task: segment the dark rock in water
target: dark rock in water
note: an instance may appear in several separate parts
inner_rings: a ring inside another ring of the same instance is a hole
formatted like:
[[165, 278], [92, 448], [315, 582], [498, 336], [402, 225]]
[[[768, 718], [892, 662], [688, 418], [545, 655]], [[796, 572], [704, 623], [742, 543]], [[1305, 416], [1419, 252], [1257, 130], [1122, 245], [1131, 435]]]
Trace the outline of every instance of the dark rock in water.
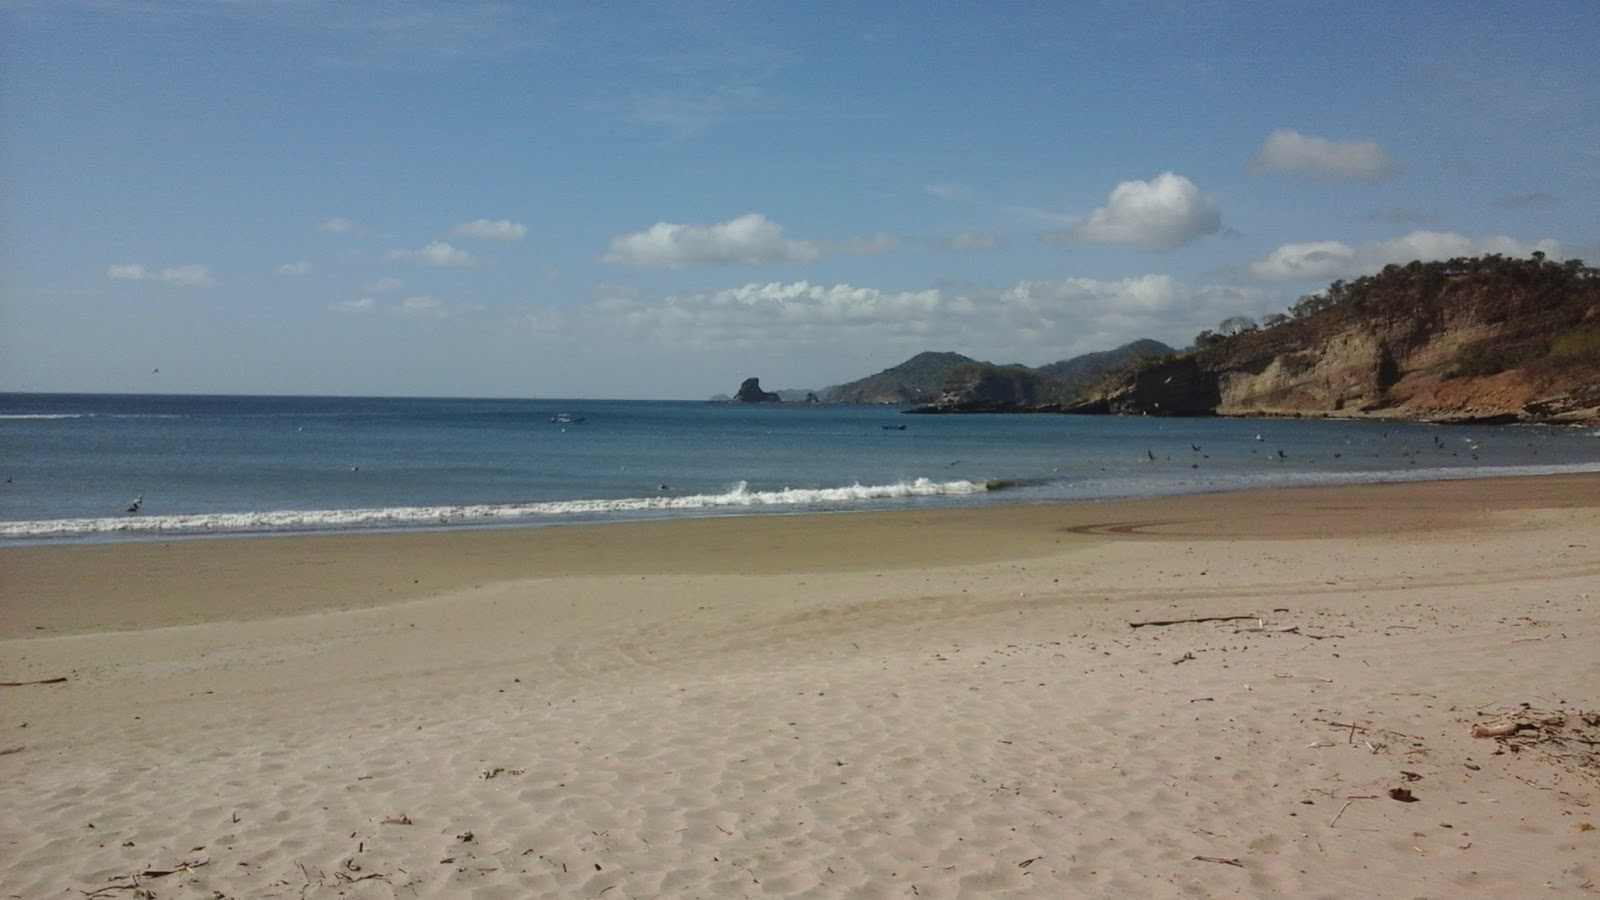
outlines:
[[762, 403], [769, 402], [773, 403], [782, 402], [782, 398], [776, 393], [763, 391], [760, 386], [758, 378], [752, 377], [745, 380], [731, 401], [738, 403]]

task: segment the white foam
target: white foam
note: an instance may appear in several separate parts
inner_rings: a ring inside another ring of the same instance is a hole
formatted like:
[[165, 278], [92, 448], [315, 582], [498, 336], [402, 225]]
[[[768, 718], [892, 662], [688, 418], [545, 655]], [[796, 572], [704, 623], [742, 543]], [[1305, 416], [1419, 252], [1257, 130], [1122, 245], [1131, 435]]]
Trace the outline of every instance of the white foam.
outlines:
[[845, 487], [751, 491], [743, 481], [726, 493], [610, 499], [588, 499], [526, 503], [374, 508], [341, 510], [296, 510], [176, 515], [132, 515], [116, 517], [0, 522], [0, 538], [64, 538], [106, 535], [240, 533], [267, 531], [336, 530], [377, 527], [427, 527], [446, 524], [479, 524], [500, 520], [572, 517], [766, 507], [829, 507], [872, 501], [977, 494], [987, 490], [985, 483], [960, 480], [940, 483], [920, 477], [914, 481], [880, 485], [853, 484]]

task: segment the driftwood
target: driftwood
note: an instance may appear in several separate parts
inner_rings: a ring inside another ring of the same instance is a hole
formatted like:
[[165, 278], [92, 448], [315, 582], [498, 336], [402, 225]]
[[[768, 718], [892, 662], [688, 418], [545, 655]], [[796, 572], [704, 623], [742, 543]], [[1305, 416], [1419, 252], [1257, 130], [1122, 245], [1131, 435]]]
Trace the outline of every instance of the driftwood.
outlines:
[[1147, 626], [1167, 626], [1179, 624], [1242, 620], [1257, 620], [1261, 617], [1254, 615], [1229, 615], [1225, 616], [1200, 617], [1172, 620], [1156, 620], [1137, 622], [1129, 622], [1129, 627], [1135, 629]]
[[1226, 858], [1196, 855], [1193, 859], [1195, 860], [1223, 864], [1238, 867], [1244, 867], [1242, 862], [1235, 858]]
[[[140, 890], [141, 886], [140, 879], [157, 879], [180, 873], [186, 873], [209, 864], [210, 859], [191, 862], [185, 861], [170, 869], [161, 870], [149, 869], [137, 872], [127, 877], [127, 883], [114, 884], [91, 891], [79, 891], [87, 898], [98, 898], [114, 892], [126, 890]], [[152, 892], [148, 896], [155, 896]]]
[[69, 680], [67, 677], [57, 677], [52, 678], [28, 681], [12, 682], [0, 682], [0, 687], [15, 687], [37, 685], [65, 683]]

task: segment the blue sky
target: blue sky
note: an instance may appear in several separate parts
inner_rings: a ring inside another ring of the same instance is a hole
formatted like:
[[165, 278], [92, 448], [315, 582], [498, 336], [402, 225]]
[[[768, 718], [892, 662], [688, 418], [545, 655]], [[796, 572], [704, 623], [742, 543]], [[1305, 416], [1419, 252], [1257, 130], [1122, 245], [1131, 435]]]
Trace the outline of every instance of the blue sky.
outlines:
[[704, 399], [758, 375], [766, 388], [818, 388], [871, 374], [927, 349], [1034, 366], [1147, 336], [1180, 345], [1228, 316], [1279, 312], [1300, 296], [1396, 262], [1492, 252], [1600, 259], [1600, 3], [1587, 0], [1425, 3], [1130, 0], [1062, 3], [408, 2], [401, 0], [10, 0], [0, 7], [0, 390]]

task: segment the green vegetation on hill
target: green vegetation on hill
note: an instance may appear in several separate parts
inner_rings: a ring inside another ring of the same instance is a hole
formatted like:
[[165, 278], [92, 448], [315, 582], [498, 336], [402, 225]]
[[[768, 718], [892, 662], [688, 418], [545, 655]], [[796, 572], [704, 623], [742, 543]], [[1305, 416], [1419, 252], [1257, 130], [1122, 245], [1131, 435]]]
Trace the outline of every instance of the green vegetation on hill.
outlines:
[[1537, 252], [1527, 259], [1495, 255], [1388, 266], [1378, 273], [1349, 282], [1337, 281], [1259, 323], [1238, 315], [1198, 334], [1192, 350], [1166, 360], [1148, 361], [1111, 376], [1075, 406], [1075, 411], [1168, 415], [1363, 415], [1443, 421], [1589, 421], [1600, 418], [1600, 272], [1575, 259], [1556, 263]]

